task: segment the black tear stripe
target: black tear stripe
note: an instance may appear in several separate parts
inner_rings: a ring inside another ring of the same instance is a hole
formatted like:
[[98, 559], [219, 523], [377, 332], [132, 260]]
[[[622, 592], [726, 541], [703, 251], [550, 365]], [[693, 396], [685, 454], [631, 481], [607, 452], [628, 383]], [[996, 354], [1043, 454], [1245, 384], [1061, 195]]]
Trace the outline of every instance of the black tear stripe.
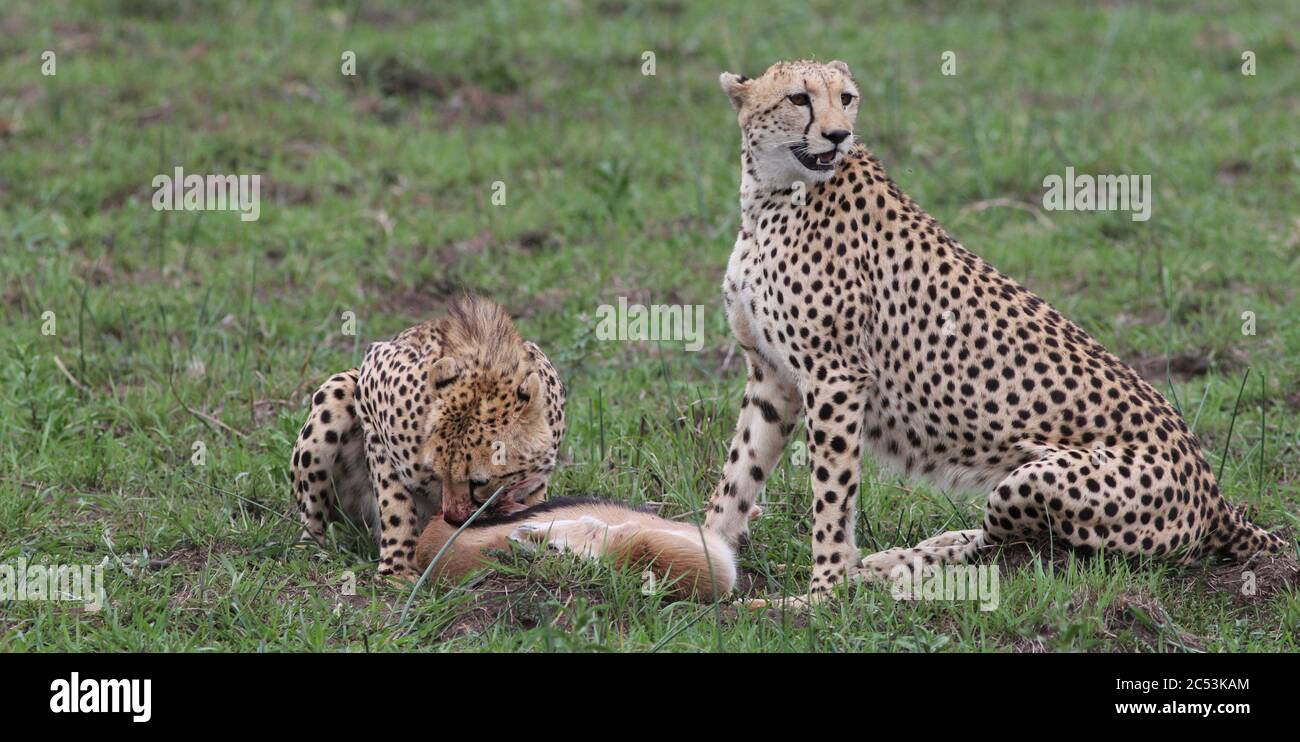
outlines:
[[[806, 138], [812, 125], [815, 120], [815, 116], [811, 94], [806, 92], [808, 99], [807, 107], [809, 111], [809, 121], [803, 132], [804, 137]], [[809, 87], [807, 81], [804, 79], [805, 91], [808, 91]]]

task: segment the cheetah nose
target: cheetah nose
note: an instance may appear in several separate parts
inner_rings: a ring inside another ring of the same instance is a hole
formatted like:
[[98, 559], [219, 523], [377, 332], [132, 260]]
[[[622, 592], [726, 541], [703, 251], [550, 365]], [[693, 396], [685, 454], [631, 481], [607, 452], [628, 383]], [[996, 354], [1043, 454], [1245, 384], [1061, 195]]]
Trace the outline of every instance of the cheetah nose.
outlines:
[[837, 145], [841, 143], [850, 136], [852, 132], [848, 130], [840, 129], [827, 132], [823, 132], [822, 136], [826, 139]]

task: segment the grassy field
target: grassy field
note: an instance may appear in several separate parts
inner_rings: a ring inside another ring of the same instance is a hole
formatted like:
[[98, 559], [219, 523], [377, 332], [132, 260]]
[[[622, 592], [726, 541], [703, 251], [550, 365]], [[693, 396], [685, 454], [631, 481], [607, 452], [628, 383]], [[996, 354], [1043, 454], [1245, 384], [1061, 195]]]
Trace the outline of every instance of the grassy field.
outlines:
[[[1300, 155], [1300, 5], [1280, 3], [1025, 4], [690, 2], [203, 3], [126, 0], [86, 3], [6, 3], [0, 18], [0, 460], [0, 562], [103, 563], [109, 604], [96, 613], [70, 602], [0, 602], [0, 649], [15, 650], [1209, 651], [1296, 650], [1300, 600], [1293, 585], [1242, 596], [1212, 567], [1178, 568], [1054, 554], [1003, 555], [998, 608], [983, 612], [975, 602], [899, 602], [879, 587], [850, 591], [806, 616], [760, 613], [643, 596], [638, 575], [556, 558], [513, 557], [469, 587], [419, 591], [402, 623], [408, 592], [373, 578], [375, 552], [303, 546], [287, 480], [291, 444], [318, 381], [358, 363], [367, 344], [435, 315], [461, 287], [498, 299], [557, 364], [569, 388], [567, 450], [552, 491], [656, 504], [664, 515], [696, 521], [719, 473], [743, 387], [743, 366], [722, 315], [719, 286], [738, 223], [738, 128], [716, 78], [722, 69], [754, 75], [779, 58], [846, 59], [865, 95], [857, 132], [902, 186], [968, 247], [1033, 289], [1153, 380], [1197, 430], [1228, 497], [1270, 528], [1300, 527]], [[741, 555], [746, 596], [802, 591], [807, 579], [810, 491], [807, 470], [785, 460], [768, 482], [766, 512]], [[878, 550], [979, 521], [981, 498], [904, 483], [867, 465], [857, 529], [860, 548]], [[1069, 166], [1082, 173], [1149, 173], [1156, 193], [1150, 222], [1115, 213], [1041, 211], [1042, 179]], [[247, 223], [231, 212], [154, 211], [152, 178], [180, 166], [188, 172], [261, 174], [261, 218]], [[596, 308], [619, 301], [703, 306], [705, 345], [597, 340]], [[55, 51], [56, 75], [42, 75], [43, 51]], [[956, 76], [940, 74], [945, 51], [955, 53]], [[341, 74], [344, 51], [355, 52], [356, 75]], [[1242, 75], [1244, 51], [1254, 52], [1257, 75]], [[654, 52], [655, 75], [642, 75], [645, 51]]]

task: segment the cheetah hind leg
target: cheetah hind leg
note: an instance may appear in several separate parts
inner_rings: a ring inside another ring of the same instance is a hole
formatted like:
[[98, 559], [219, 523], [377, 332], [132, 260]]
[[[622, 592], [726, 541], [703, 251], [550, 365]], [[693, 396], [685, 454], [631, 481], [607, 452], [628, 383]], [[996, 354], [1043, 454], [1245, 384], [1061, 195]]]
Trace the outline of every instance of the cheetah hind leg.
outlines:
[[[850, 571], [849, 576], [852, 580], [879, 583], [888, 582], [894, 578], [896, 568], [903, 567], [909, 579], [917, 559], [924, 565], [949, 563], [958, 564], [969, 560], [981, 551], [991, 548], [994, 544], [982, 529], [970, 529], [958, 531], [950, 531], [927, 539], [910, 548], [893, 548], [876, 553], [863, 558], [856, 569]], [[826, 598], [826, 593], [809, 594], [770, 599], [754, 599], [739, 601], [738, 605], [751, 609], [769, 609], [806, 610]]]
[[[1094, 452], [1055, 451], [1049, 456], [1020, 466], [1008, 474], [989, 494], [984, 509], [983, 528], [949, 532], [930, 538], [910, 548], [895, 548], [869, 555], [861, 561], [855, 577], [870, 582], [888, 582], [899, 577], [910, 577], [919, 560], [920, 566], [966, 563], [984, 551], [1011, 540], [1031, 538], [1049, 529], [1071, 544], [1086, 543], [1087, 538], [1097, 539], [1102, 532], [1093, 529], [1092, 534], [1076, 529], [1073, 522], [1062, 522], [1062, 516], [1076, 517], [1072, 507], [1065, 503], [1079, 501], [1079, 494], [1069, 482], [1080, 476], [1100, 477], [1110, 472], [1082, 468], [1087, 456], [1098, 455]], [[1098, 501], [1095, 506], [1082, 508], [1076, 518], [1092, 526], [1095, 518], [1110, 511]], [[1120, 466], [1120, 456], [1103, 456], [1112, 468]]]
[[917, 562], [924, 566], [943, 564], [960, 564], [970, 560], [983, 551], [996, 545], [982, 528], [947, 532], [927, 539], [912, 547], [897, 547], [871, 554], [861, 560], [856, 577], [868, 582], [888, 582], [898, 577], [910, 577]]
[[355, 408], [354, 394], [358, 370], [354, 369], [334, 375], [313, 394], [311, 409], [295, 443], [291, 465], [293, 488], [305, 536], [323, 546], [326, 542], [326, 530], [329, 523], [351, 522], [358, 531], [372, 526], [377, 519], [374, 509], [374, 498], [364, 457], [362, 429]]

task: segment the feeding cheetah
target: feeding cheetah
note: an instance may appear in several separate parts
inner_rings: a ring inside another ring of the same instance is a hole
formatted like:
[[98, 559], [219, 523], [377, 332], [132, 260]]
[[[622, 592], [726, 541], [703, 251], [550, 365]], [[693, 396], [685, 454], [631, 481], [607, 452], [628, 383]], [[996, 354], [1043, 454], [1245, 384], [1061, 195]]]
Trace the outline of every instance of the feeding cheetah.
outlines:
[[459, 525], [500, 488], [506, 488], [499, 500], [503, 513], [545, 500], [564, 430], [564, 388], [554, 368], [536, 344], [523, 341], [504, 309], [485, 299], [468, 296], [452, 304], [445, 316], [407, 329], [392, 340], [371, 344], [361, 367], [334, 375], [314, 394], [310, 411], [292, 455], [293, 488], [306, 533], [323, 544], [326, 524], [341, 513], [370, 529], [380, 545], [379, 574], [410, 578], [414, 573], [416, 539], [432, 515], [440, 510], [447, 521]]
[[[1046, 533], [1084, 553], [1102, 549], [1188, 561], [1213, 552], [1236, 558], [1285, 547], [1287, 542], [1246, 521], [1226, 503], [1192, 433], [1159, 392], [1041, 299], [957, 243], [890, 180], [877, 159], [854, 141], [853, 128], [862, 98], [845, 62], [778, 62], [756, 80], [725, 72], [719, 80], [737, 112], [742, 135], [741, 224], [722, 288], [730, 326], [747, 359], [748, 377], [735, 434], [705, 525], [734, 545], [747, 530], [748, 514], [800, 418], [806, 427], [813, 491], [813, 569], [808, 599], [817, 600], [846, 576], [881, 579], [898, 564], [959, 562], [998, 542]], [[854, 546], [855, 508], [864, 445], [881, 463], [949, 488], [988, 492], [982, 528], [942, 534], [909, 549], [895, 549], [862, 559]]]

